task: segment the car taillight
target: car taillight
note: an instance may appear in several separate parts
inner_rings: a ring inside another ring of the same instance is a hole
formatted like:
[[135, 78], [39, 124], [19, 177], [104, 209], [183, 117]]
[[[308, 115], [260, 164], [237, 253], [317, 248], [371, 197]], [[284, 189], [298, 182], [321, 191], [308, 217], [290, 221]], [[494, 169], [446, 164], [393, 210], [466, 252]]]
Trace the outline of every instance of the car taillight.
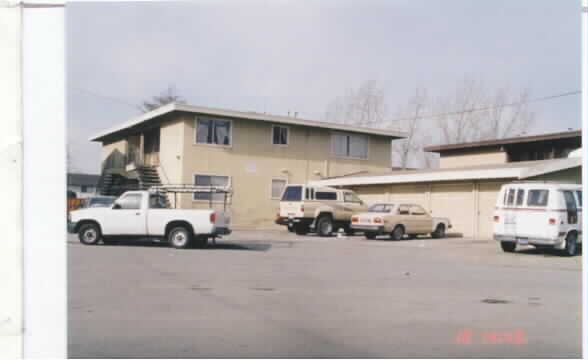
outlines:
[[213, 225], [216, 221], [216, 212], [215, 214], [214, 212], [210, 214], [210, 221]]
[[494, 222], [498, 222], [497, 223], [500, 221], [500, 217], [498, 216], [494, 216]]
[[300, 209], [300, 213], [301, 211], [303, 214], [304, 210], [304, 205], [301, 205]]
[[351, 220], [351, 222], [355, 223], [360, 221], [359, 220], [357, 217], [352, 217]]
[[549, 220], [549, 224], [551, 225], [555, 225], [557, 222], [555, 218], [550, 218]]
[[373, 222], [376, 223], [382, 223], [382, 218], [377, 217], [373, 219]]

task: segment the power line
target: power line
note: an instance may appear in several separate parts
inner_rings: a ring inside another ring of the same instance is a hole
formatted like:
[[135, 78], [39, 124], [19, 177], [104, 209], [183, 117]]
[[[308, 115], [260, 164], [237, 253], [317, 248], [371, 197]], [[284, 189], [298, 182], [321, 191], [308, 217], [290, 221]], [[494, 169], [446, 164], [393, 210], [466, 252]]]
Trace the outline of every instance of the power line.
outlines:
[[572, 91], [553, 95], [537, 98], [532, 99], [525, 101], [510, 103], [497, 106], [490, 106], [459, 111], [442, 113], [435, 114], [423, 116], [414, 117], [410, 117], [388, 120], [390, 122], [402, 121], [418, 119], [434, 118], [443, 116], [452, 115], [457, 115], [465, 113], [470, 113], [474, 112], [485, 111], [499, 108], [503, 107], [507, 107], [519, 105], [524, 104], [533, 103], [550, 100], [557, 98], [580, 94], [583, 92], [580, 90], [575, 90], [577, 91]]
[[105, 95], [99, 94], [89, 90], [77, 87], [71, 86], [70, 85], [70, 89], [85, 93], [90, 95], [108, 100], [131, 107], [136, 110], [137, 110], [137, 105], [124, 101], [114, 97], [112, 97]]

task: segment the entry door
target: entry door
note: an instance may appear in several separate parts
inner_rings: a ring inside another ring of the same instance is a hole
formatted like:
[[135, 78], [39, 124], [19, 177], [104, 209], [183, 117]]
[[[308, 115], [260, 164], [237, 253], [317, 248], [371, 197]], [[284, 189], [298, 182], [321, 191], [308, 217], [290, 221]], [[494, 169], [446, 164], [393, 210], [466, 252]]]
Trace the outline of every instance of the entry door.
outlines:
[[144, 135], [144, 141], [145, 139], [144, 148], [144, 153], [145, 165], [151, 166], [155, 166], [159, 165], [160, 138], [160, 129], [159, 128], [148, 131]]
[[117, 200], [110, 213], [106, 216], [104, 230], [105, 235], [146, 235], [146, 208], [141, 206], [142, 199], [142, 195], [138, 194], [127, 194]]

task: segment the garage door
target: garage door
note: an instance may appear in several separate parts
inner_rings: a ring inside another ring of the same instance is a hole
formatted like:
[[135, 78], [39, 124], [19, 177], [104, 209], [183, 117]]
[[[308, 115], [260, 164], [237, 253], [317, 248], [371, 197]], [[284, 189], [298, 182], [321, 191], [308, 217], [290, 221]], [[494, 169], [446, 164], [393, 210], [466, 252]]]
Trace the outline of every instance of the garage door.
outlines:
[[479, 184], [478, 201], [479, 210], [478, 219], [478, 237], [483, 238], [492, 238], [493, 230], [493, 217], [496, 199], [502, 183], [491, 183], [487, 184]]
[[387, 202], [387, 198], [386, 193], [388, 186], [386, 185], [370, 185], [366, 186], [354, 187], [351, 189], [354, 190], [363, 201], [370, 205], [376, 203]]
[[444, 217], [448, 217], [454, 227], [448, 232], [455, 233], [459, 233], [465, 236], [473, 236], [475, 216], [474, 211], [474, 207], [473, 184], [445, 184], [441, 185], [433, 185], [431, 191], [431, 204], [432, 216]]
[[419, 204], [428, 210], [428, 205], [426, 201], [426, 197], [427, 185], [389, 185], [389, 201], [393, 203], [412, 203]]

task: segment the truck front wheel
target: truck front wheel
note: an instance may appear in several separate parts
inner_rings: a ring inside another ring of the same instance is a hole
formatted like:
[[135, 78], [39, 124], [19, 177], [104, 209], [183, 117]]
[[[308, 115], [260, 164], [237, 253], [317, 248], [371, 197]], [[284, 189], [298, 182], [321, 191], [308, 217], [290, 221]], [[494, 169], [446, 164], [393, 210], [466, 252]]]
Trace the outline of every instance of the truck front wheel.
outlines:
[[189, 247], [191, 242], [192, 235], [188, 229], [184, 227], [180, 226], [172, 229], [168, 234], [168, 241], [171, 246], [175, 248], [181, 249]]
[[83, 224], [80, 228], [78, 232], [78, 237], [81, 243], [88, 245], [94, 245], [98, 243], [101, 238], [101, 233], [100, 229], [98, 225], [93, 223], [86, 223], [88, 224]]

